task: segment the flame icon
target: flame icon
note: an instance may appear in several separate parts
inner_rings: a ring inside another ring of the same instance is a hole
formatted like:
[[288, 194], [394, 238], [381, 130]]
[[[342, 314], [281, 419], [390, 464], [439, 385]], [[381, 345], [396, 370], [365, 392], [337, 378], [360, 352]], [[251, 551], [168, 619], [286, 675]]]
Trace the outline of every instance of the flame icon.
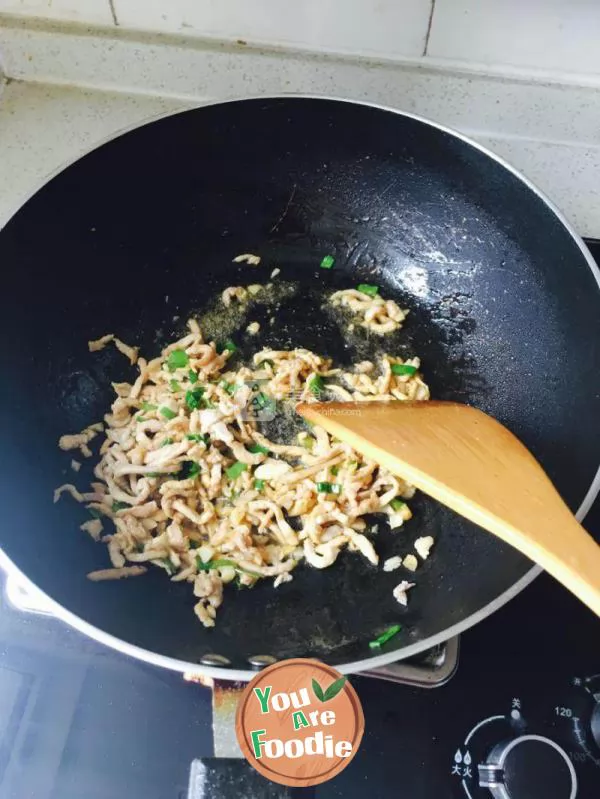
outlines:
[[472, 759], [469, 752], [467, 751], [464, 757], [463, 761], [466, 766], [468, 766], [472, 763]]
[[463, 761], [462, 753], [461, 752], [458, 748], [454, 756], [454, 761], [458, 764], [462, 763]]

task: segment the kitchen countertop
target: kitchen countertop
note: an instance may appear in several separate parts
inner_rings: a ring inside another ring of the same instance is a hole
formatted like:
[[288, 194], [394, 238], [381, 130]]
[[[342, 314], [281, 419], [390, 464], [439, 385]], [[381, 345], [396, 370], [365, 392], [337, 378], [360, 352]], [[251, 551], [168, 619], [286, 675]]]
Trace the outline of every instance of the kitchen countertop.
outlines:
[[171, 113], [192, 107], [192, 103], [176, 99], [95, 91], [84, 88], [9, 81], [0, 97], [0, 228], [4, 225], [16, 210], [52, 175], [77, 158], [118, 133], [146, 121]]

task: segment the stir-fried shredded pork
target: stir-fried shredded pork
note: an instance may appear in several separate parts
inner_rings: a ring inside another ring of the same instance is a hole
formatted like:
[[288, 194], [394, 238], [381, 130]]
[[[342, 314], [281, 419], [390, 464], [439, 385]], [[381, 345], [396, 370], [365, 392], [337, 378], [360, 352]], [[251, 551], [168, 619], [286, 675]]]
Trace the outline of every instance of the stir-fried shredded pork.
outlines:
[[377, 292], [373, 294], [354, 289], [345, 289], [332, 294], [328, 301], [334, 306], [338, 306], [350, 310], [356, 317], [353, 324], [357, 323], [368, 330], [379, 335], [384, 335], [396, 331], [401, 327], [408, 312], [400, 308], [394, 300], [384, 300]]
[[138, 348], [128, 346], [123, 342], [112, 334], [107, 334], [96, 340], [88, 342], [88, 347], [91, 352], [102, 350], [108, 343], [113, 342], [116, 348], [129, 359], [131, 364], [135, 364], [138, 356]]
[[[406, 503], [415, 489], [317, 427], [308, 428], [294, 441], [272, 441], [261, 432], [262, 422], [276, 414], [280, 403], [294, 405], [297, 400], [314, 401], [325, 392], [353, 400], [394, 399], [428, 399], [429, 392], [420, 375], [418, 358], [407, 361], [385, 355], [376, 362], [362, 362], [347, 371], [334, 368], [330, 360], [306, 349], [284, 350], [263, 349], [255, 354], [250, 365], [243, 365], [231, 350], [218, 351], [214, 342], [205, 342], [197, 321], [188, 321], [189, 333], [165, 348], [160, 356], [148, 361], [125, 345], [118, 348], [129, 357], [135, 352], [138, 374], [132, 383], [114, 383], [116, 397], [104, 420], [103, 438], [90, 492], [82, 493], [69, 483], [56, 490], [55, 501], [66, 491], [93, 511], [97, 519], [81, 526], [93, 538], [106, 543], [112, 568], [90, 573], [89, 578], [95, 581], [141, 575], [149, 563], [164, 569], [173, 581], [187, 581], [196, 598], [195, 613], [206, 627], [214, 626], [217, 610], [223, 601], [223, 584], [236, 580], [239, 586], [252, 586], [258, 579], [271, 578], [275, 587], [292, 579], [292, 571], [302, 559], [320, 570], [333, 564], [343, 548], [359, 553], [375, 566], [379, 560], [364, 516], [375, 513], [386, 515], [394, 528], [412, 516]], [[352, 292], [337, 292], [372, 325], [400, 325], [405, 315], [396, 305]], [[63, 436], [59, 442], [62, 449], [84, 448], [99, 432], [96, 425], [76, 435]], [[404, 605], [410, 583], [402, 582], [393, 595]], [[111, 334], [89, 344], [92, 351], [118, 339]], [[242, 298], [238, 287], [222, 297], [225, 302]], [[385, 570], [400, 568], [401, 557], [386, 560]], [[113, 522], [107, 534], [98, 516]]]

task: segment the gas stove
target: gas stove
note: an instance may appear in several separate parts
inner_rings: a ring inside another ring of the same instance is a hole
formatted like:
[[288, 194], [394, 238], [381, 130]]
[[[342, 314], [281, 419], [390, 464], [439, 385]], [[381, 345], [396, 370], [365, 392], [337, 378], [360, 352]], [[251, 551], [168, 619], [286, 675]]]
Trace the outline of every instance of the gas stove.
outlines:
[[[312, 796], [321, 799], [387, 798], [430, 799], [596, 799], [600, 794], [600, 622], [548, 576], [542, 575], [505, 607], [460, 637], [416, 658], [350, 678], [362, 701], [367, 729], [357, 756], [335, 780], [312, 789], [289, 789], [267, 782], [242, 760], [232, 729], [239, 686], [229, 683], [203, 685], [181, 679], [181, 675], [138, 662], [85, 637], [53, 616], [39, 596], [10, 579], [4, 579], [0, 602], [0, 799], [198, 799]], [[599, 539], [600, 506], [597, 501], [584, 524]], [[588, 242], [595, 257], [600, 261], [600, 243]]]

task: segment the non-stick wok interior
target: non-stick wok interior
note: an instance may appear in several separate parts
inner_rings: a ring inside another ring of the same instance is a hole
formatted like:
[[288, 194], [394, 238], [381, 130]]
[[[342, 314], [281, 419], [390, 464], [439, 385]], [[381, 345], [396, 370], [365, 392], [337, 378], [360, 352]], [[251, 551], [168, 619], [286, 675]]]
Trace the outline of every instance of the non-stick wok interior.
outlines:
[[[85, 487], [92, 465], [76, 475], [69, 469], [70, 455], [57, 451], [57, 438], [101, 419], [111, 400], [110, 381], [132, 378], [124, 357], [110, 349], [90, 355], [85, 342], [110, 331], [152, 356], [227, 285], [267, 282], [274, 266], [296, 289], [278, 308], [257, 309], [262, 332], [251, 346], [307, 347], [347, 363], [375, 348], [419, 354], [434, 397], [470, 402], [500, 418], [534, 450], [573, 509], [581, 502], [595, 475], [600, 447], [600, 399], [595, 371], [600, 330], [598, 284], [579, 246], [548, 206], [505, 167], [460, 139], [412, 118], [369, 107], [324, 100], [289, 98], [228, 103], [200, 109], [155, 122], [108, 143], [65, 170], [24, 206], [0, 235], [3, 282], [0, 310], [1, 418], [2, 431], [0, 544], [11, 559], [50, 596], [95, 626], [149, 650], [193, 662], [207, 652], [223, 654], [242, 667], [249, 655], [318, 656], [336, 665], [369, 656], [368, 640], [388, 625], [400, 621], [404, 630], [387, 647], [399, 650], [462, 621], [495, 600], [530, 569], [529, 561], [423, 496], [412, 502], [416, 518], [395, 534], [380, 528], [376, 544], [382, 557], [409, 551], [416, 536], [435, 535], [434, 555], [418, 571], [406, 611], [392, 598], [392, 587], [408, 574], [381, 572], [353, 553], [344, 553], [327, 572], [298, 567], [292, 582], [275, 590], [267, 583], [248, 591], [229, 587], [214, 630], [204, 630], [195, 617], [190, 586], [170, 583], [159, 569], [133, 580], [93, 585], [85, 573], [108, 564], [107, 552], [78, 529], [87, 512], [67, 498], [53, 507], [52, 490], [65, 480]], [[411, 311], [404, 329], [392, 339], [357, 345], [320, 307], [326, 292], [371, 282]], [[261, 254], [259, 268], [231, 263], [241, 251]], [[325, 254], [336, 256], [332, 271], [318, 268]], [[239, 335], [243, 355], [250, 351], [250, 340]]]

